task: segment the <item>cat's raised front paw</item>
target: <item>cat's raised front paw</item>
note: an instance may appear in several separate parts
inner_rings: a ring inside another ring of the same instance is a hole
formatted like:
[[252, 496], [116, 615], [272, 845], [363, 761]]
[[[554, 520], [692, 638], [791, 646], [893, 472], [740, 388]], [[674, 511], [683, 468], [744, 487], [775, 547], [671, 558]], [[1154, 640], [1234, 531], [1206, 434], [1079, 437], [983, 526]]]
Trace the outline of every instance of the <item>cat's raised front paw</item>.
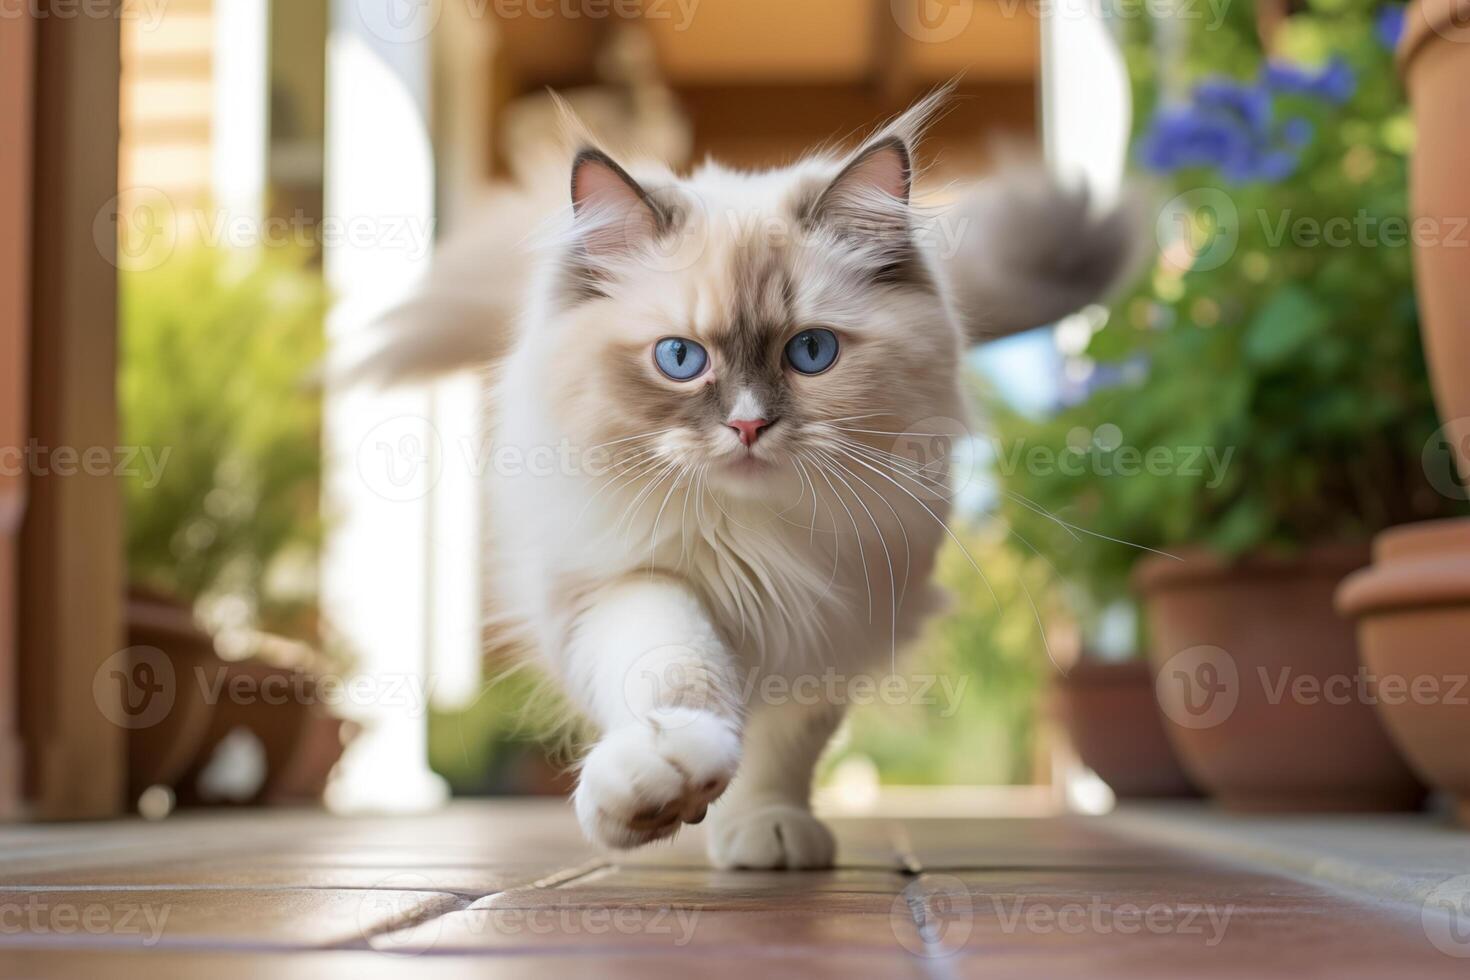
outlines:
[[727, 788], [739, 761], [740, 737], [732, 725], [711, 712], [682, 708], [661, 712], [655, 724], [632, 726], [607, 732], [584, 760], [574, 799], [575, 812], [586, 836], [596, 843], [615, 848], [633, 848], [671, 835], [684, 823], [701, 823], [708, 807]]
[[835, 861], [836, 842], [829, 829], [806, 809], [790, 803], [776, 802], [722, 813], [710, 832], [709, 852], [712, 862], [719, 868], [770, 869], [818, 869], [831, 867]]

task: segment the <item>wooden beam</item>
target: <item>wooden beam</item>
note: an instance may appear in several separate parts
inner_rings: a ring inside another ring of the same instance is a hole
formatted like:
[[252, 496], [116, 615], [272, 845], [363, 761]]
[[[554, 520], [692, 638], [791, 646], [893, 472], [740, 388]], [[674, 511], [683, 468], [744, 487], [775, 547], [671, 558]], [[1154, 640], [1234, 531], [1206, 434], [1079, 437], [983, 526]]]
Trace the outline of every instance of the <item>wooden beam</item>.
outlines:
[[22, 455], [26, 435], [28, 387], [30, 209], [34, 16], [23, 7], [18, 16], [0, 18], [0, 819], [14, 814], [19, 806], [22, 756], [17, 715], [19, 686], [17, 600], [20, 529], [25, 506], [26, 472]]
[[38, 449], [31, 469], [30, 498], [22, 533], [20, 607], [21, 724], [26, 752], [26, 793], [38, 818], [98, 818], [120, 814], [125, 804], [125, 731], [107, 717], [119, 717], [94, 695], [94, 679], [105, 660], [123, 647], [122, 599], [124, 590], [120, 491], [110, 466], [62, 466], [54, 451], [111, 455], [118, 444], [116, 397], [116, 243], [113, 223], [117, 191], [119, 17], [48, 17], [35, 21], [36, 48], [32, 258], [30, 437]]

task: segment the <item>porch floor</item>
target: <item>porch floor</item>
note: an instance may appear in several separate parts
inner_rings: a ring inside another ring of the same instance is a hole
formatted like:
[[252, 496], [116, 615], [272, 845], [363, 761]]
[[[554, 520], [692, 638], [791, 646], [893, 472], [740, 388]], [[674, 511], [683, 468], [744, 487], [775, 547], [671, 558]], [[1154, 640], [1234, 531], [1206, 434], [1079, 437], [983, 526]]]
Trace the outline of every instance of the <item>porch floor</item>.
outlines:
[[611, 858], [583, 844], [564, 804], [518, 801], [462, 805], [428, 817], [343, 820], [306, 812], [191, 816], [155, 823], [0, 828], [0, 977], [235, 977], [306, 978], [595, 976], [804, 977], [1301, 977], [1465, 977], [1470, 966], [1470, 922], [1434, 919], [1439, 910], [1352, 893], [1289, 871], [1274, 873], [1208, 857], [1110, 818], [838, 820], [841, 869], [820, 873], [714, 872], [704, 866], [697, 829], [667, 847]]

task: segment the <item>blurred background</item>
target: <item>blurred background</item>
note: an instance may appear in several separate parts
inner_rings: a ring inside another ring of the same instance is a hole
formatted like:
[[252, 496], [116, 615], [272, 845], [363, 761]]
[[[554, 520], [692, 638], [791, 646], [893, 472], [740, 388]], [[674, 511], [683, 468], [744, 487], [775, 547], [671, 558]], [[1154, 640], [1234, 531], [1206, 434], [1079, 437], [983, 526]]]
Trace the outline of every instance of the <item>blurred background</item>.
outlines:
[[[1410, 243], [1387, 238], [1408, 217], [1408, 162], [1416, 132], [1393, 62], [1406, 10], [1377, 0], [441, 0], [139, 0], [99, 16], [10, 18], [0, 72], [18, 124], [3, 173], [4, 358], [5, 488], [0, 801], [36, 816], [165, 815], [178, 806], [312, 803], [342, 810], [419, 809], [453, 797], [567, 792], [569, 750], [551, 724], [559, 706], [532, 675], [482, 654], [480, 482], [490, 458], [476, 378], [378, 393], [313, 384], [315, 367], [421, 284], [438, 241], [461, 230], [496, 192], [556, 179], [554, 89], [615, 149], [650, 152], [681, 168], [711, 156], [747, 168], [780, 164], [825, 141], [844, 143], [953, 79], [957, 94], [923, 146], [921, 199], [935, 202], [1025, 148], [1106, 206], [1130, 179], [1147, 205], [1148, 258], [1122, 294], [1056, 325], [973, 352], [974, 428], [950, 436], [961, 485], [954, 530], [984, 575], [955, 547], [939, 571], [954, 600], [903, 666], [903, 694], [875, 694], [852, 713], [821, 771], [824, 805], [853, 812], [953, 805], [986, 812], [1103, 811], [1119, 796], [1195, 796], [1212, 765], [1175, 756], [1194, 727], [1158, 693], [1158, 661], [1211, 639], [1246, 673], [1249, 655], [1198, 630], [1176, 645], [1142, 609], [1163, 590], [1140, 566], [1186, 550], [1269, 565], [1250, 582], [1312, 579], [1321, 549], [1350, 553], [1331, 580], [1365, 563], [1370, 536], [1395, 524], [1462, 514], [1465, 496], [1437, 418], [1419, 338]], [[1312, 742], [1343, 723], [1315, 716], [1282, 723]], [[1322, 243], [1333, 218], [1352, 219], [1341, 244]]]

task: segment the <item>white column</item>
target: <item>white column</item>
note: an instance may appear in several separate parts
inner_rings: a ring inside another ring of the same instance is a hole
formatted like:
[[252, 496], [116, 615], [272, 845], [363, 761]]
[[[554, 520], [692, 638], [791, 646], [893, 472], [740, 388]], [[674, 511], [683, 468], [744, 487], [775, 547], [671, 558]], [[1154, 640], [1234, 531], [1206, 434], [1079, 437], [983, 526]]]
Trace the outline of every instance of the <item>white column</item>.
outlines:
[[1123, 180], [1131, 113], [1131, 97], [1124, 60], [1102, 17], [1099, 0], [1056, 0], [1045, 5], [1042, 26], [1042, 104], [1043, 138], [1047, 158], [1054, 171], [1064, 177], [1083, 180], [1101, 203], [1113, 201]]
[[[427, 765], [427, 700], [432, 688], [428, 657], [433, 635], [433, 498], [452, 446], [445, 445], [433, 423], [433, 400], [427, 389], [389, 391], [333, 390], [327, 393], [325, 445], [327, 468], [324, 507], [330, 533], [323, 561], [323, 607], [327, 621], [357, 660], [360, 673], [344, 707], [365, 729], [344, 757], [326, 797], [337, 810], [418, 810], [441, 803], [447, 789]], [[434, 159], [430, 139], [431, 39], [436, 6], [402, 0], [332, 0], [328, 61], [326, 179], [326, 222], [342, 234], [327, 234], [326, 275], [338, 302], [328, 324], [329, 343], [342, 345], [410, 291], [427, 268], [426, 235], [434, 216]]]
[[212, 188], [215, 204], [234, 221], [248, 221], [255, 228], [264, 215], [269, 133], [269, 0], [214, 0], [212, 151]]
[[[1042, 106], [1043, 140], [1049, 167], [1064, 179], [1079, 181], [1089, 188], [1097, 205], [1115, 202], [1123, 182], [1131, 117], [1131, 97], [1125, 62], [1102, 17], [1099, 0], [1056, 0], [1046, 5], [1042, 26]], [[1053, 749], [1053, 782], [1067, 808], [1075, 812], [1094, 814], [1109, 812], [1116, 802], [1110, 789], [1065, 745]], [[1064, 320], [1058, 341], [1080, 329], [1084, 340], [1097, 325], [1083, 313]]]

